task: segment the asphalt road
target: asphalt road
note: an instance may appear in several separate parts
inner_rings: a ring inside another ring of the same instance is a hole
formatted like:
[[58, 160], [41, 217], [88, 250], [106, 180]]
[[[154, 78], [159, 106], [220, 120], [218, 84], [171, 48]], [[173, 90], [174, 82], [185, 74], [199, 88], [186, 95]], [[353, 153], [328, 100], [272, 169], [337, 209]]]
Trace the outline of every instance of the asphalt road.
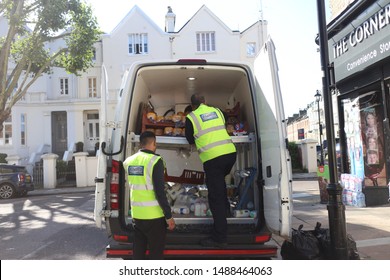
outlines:
[[93, 216], [94, 202], [94, 193], [88, 192], [81, 193], [34, 196], [28, 196], [24, 198], [18, 198], [7, 200], [0, 200], [0, 260], [98, 260], [105, 259], [105, 248], [108, 243], [108, 238], [105, 230], [97, 228], [94, 222]]

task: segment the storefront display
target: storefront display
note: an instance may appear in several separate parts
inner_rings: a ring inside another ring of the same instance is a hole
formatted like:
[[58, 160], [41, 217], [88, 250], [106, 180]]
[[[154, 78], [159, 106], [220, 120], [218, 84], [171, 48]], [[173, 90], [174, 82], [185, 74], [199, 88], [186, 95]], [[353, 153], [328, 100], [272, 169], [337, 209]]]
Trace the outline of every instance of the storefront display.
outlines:
[[383, 120], [382, 108], [383, 106], [378, 92], [374, 92], [360, 97], [361, 109], [360, 113], [361, 115], [362, 136], [363, 140], [365, 184], [366, 187], [373, 186], [384, 186], [387, 184], [384, 151], [383, 122], [380, 120]]
[[390, 139], [390, 129], [389, 125], [390, 109], [389, 81], [390, 75], [390, 0], [362, 1], [348, 8], [330, 24], [328, 31], [329, 56], [330, 63], [334, 66], [333, 75], [337, 93], [340, 133], [343, 160], [340, 180], [343, 187], [343, 200], [344, 204], [358, 207], [380, 205], [388, 202], [389, 192], [388, 186], [390, 179], [389, 173], [390, 163], [390, 149], [385, 145]]

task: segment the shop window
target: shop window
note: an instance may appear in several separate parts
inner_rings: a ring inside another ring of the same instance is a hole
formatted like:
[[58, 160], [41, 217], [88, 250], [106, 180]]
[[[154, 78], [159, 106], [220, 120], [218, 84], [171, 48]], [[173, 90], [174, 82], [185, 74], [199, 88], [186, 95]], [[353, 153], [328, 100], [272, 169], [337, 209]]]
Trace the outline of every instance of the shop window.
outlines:
[[387, 185], [386, 178], [386, 172], [384, 146], [383, 121], [383, 105], [380, 92], [375, 91], [371, 91], [354, 98], [343, 100], [344, 111], [345, 129], [347, 144], [347, 150], [349, 169], [349, 173], [363, 180], [365, 187], [374, 186], [383, 186]]

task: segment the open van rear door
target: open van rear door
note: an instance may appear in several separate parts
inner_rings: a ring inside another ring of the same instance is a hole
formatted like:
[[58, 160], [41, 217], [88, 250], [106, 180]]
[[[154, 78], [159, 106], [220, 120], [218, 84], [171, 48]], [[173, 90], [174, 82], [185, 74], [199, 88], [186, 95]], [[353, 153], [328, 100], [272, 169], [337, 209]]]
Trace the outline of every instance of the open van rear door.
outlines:
[[270, 230], [286, 238], [290, 237], [291, 220], [293, 208], [292, 207], [292, 175], [291, 160], [287, 146], [288, 144], [285, 117], [278, 73], [278, 67], [275, 52], [275, 47], [271, 38], [268, 39], [255, 61], [254, 70], [257, 82], [256, 85], [256, 96], [258, 108], [262, 155], [264, 182], [265, 182], [263, 191], [264, 197], [264, 212], [267, 225]]
[[101, 229], [103, 220], [102, 212], [105, 207], [104, 205], [105, 201], [105, 191], [107, 164], [106, 156], [102, 153], [101, 148], [101, 143], [106, 142], [106, 144], [108, 139], [107, 134], [107, 109], [106, 100], [108, 96], [108, 79], [106, 69], [104, 65], [102, 65], [101, 82], [101, 97], [100, 120], [99, 124], [100, 128], [100, 144], [98, 157], [97, 170], [97, 176], [95, 179], [96, 188], [95, 189], [94, 219], [97, 226]]
[[[97, 168], [97, 176], [95, 179], [96, 188], [95, 191], [95, 197], [94, 218], [95, 222], [98, 227], [102, 227], [104, 216], [102, 214], [105, 207], [106, 200], [105, 200], [107, 180], [108, 175], [107, 172], [107, 162], [109, 158], [102, 150], [102, 143], [109, 144], [111, 140], [109, 135], [111, 135], [113, 127], [113, 122], [108, 121], [107, 112], [107, 104], [109, 99], [108, 84], [108, 78], [105, 66], [102, 64], [101, 83], [101, 99], [100, 122], [100, 141], [101, 139], [99, 150]], [[123, 76], [121, 85], [119, 93], [119, 98], [121, 98], [126, 82], [128, 74], [128, 70], [126, 70]]]

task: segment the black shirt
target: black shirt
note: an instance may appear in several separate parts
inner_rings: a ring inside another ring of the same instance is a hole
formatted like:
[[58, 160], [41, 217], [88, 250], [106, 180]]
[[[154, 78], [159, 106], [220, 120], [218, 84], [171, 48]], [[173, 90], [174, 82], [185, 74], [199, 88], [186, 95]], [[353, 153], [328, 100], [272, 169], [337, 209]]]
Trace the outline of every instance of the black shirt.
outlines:
[[185, 136], [189, 144], [195, 144], [194, 131], [192, 123], [188, 118], [186, 118], [185, 125]]

